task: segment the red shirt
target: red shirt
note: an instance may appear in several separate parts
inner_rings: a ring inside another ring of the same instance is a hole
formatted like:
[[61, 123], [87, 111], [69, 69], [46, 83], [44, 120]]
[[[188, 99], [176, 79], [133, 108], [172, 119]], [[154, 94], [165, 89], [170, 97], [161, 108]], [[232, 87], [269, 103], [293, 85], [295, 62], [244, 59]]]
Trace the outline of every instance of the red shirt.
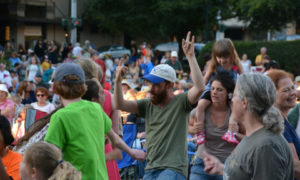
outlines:
[[101, 82], [102, 83], [106, 82], [105, 81], [105, 75], [106, 69], [105, 62], [104, 61], [100, 59], [95, 59], [97, 60], [94, 60], [97, 64], [101, 66], [103, 72], [103, 76]]

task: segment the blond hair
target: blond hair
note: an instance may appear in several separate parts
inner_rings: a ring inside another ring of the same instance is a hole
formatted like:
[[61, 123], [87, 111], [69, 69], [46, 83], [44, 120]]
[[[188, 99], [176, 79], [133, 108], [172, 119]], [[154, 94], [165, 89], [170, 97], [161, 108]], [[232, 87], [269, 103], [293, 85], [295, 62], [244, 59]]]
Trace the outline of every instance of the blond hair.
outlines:
[[38, 172], [39, 171], [37, 179], [65, 180], [77, 180], [81, 179], [81, 173], [74, 168], [69, 162], [63, 161], [62, 160], [62, 154], [59, 148], [58, 148], [54, 145], [44, 142], [38, 142], [28, 147], [24, 154], [24, 158], [25, 164], [30, 166], [30, 168], [36, 168]]

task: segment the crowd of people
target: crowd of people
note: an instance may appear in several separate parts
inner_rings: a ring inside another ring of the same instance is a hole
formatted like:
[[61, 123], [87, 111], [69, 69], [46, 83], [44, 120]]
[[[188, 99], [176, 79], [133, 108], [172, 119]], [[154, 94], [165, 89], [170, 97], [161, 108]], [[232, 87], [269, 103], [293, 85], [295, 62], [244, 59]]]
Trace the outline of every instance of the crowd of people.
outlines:
[[[144, 163], [138, 163], [140, 171], [137, 175], [139, 179], [150, 180], [155, 179], [159, 180], [172, 179], [178, 180], [215, 179], [300, 179], [300, 122], [300, 107], [297, 101], [300, 97], [300, 76], [294, 77], [291, 73], [281, 70], [278, 64], [267, 55], [267, 48], [261, 47], [261, 53], [256, 58], [254, 67], [245, 52], [240, 59], [231, 40], [226, 38], [215, 42], [211, 55], [205, 55], [206, 64], [202, 72], [197, 62], [194, 47], [194, 38], [189, 31], [186, 38], [182, 40], [182, 49], [189, 64], [189, 72], [184, 70], [176, 51], [165, 52], [164, 57], [152, 52], [151, 45], [132, 46], [131, 56], [126, 55], [114, 59], [108, 54], [102, 59], [88, 40], [82, 47], [77, 42], [74, 46], [63, 44], [59, 47], [53, 40], [48, 43], [38, 40], [34, 49], [26, 51], [22, 46], [15, 50], [9, 41], [0, 53], [0, 179], [105, 179], [116, 180], [121, 179], [118, 164], [123, 158], [122, 150], [132, 158]], [[126, 132], [121, 128], [127, 124], [137, 124], [134, 147], [129, 146], [122, 138]]]

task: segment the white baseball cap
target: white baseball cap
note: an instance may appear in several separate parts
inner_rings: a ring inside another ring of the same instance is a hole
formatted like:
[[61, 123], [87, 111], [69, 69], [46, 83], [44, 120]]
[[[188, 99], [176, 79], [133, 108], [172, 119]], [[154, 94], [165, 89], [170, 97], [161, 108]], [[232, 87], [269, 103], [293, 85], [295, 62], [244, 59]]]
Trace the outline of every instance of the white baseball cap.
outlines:
[[143, 76], [143, 78], [151, 82], [152, 83], [157, 84], [165, 80], [169, 81], [174, 83], [176, 80], [176, 73], [174, 69], [170, 66], [167, 64], [161, 64], [156, 66], [155, 66], [150, 73], [150, 74]]
[[0, 84], [0, 91], [5, 91], [3, 92], [9, 93], [6, 85], [4, 84]]
[[178, 57], [178, 55], [176, 51], [172, 51], [171, 53], [171, 57]]

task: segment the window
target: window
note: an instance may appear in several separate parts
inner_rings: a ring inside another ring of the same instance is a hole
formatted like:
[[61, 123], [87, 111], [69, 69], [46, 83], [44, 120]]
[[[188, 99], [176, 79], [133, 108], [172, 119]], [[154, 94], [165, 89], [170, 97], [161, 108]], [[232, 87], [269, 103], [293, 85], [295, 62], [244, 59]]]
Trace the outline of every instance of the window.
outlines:
[[26, 5], [25, 8], [25, 17], [32, 18], [46, 18], [46, 7], [44, 6], [27, 5]]

